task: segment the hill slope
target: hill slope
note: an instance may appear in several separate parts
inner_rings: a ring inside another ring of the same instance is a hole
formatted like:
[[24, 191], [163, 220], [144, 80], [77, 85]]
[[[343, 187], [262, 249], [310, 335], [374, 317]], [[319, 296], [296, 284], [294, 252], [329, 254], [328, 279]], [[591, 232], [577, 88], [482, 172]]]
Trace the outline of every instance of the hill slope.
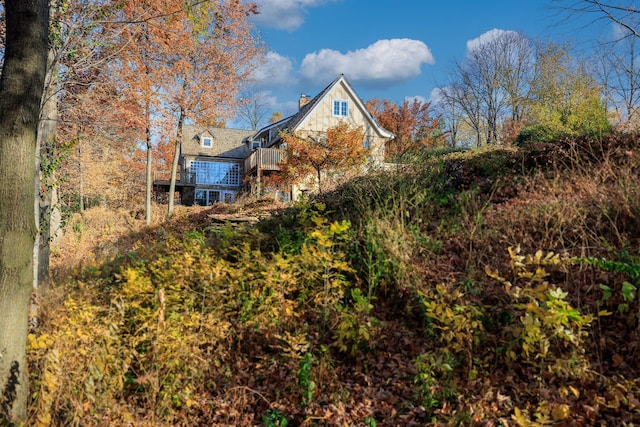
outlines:
[[[603, 141], [574, 140], [521, 148], [429, 155], [412, 165], [358, 179], [318, 199], [277, 211], [257, 223], [228, 219], [253, 213], [245, 211], [185, 210], [178, 219], [115, 238], [105, 230], [81, 268], [62, 270], [42, 303], [40, 327], [29, 337], [33, 391], [32, 420], [62, 425], [379, 425], [616, 425], [640, 421], [637, 353], [640, 312], [637, 289], [640, 284], [640, 152], [634, 136], [613, 136]], [[91, 233], [101, 234], [85, 215], [83, 228], [70, 223], [67, 239], [77, 245]], [[67, 258], [63, 248], [56, 259], [61, 267]]]

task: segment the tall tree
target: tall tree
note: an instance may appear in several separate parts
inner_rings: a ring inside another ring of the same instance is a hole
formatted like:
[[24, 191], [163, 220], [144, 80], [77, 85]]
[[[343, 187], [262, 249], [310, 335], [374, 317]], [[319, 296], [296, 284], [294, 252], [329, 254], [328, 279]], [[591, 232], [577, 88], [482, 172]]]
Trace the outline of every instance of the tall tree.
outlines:
[[28, 395], [28, 380], [26, 360], [26, 342], [29, 308], [33, 281], [33, 260], [32, 255], [36, 231], [33, 193], [35, 174], [36, 137], [47, 64], [49, 10], [47, 0], [6, 0], [6, 44], [2, 74], [0, 78], [0, 199], [4, 205], [0, 213], [0, 422], [19, 424], [25, 421]]
[[535, 74], [531, 82], [530, 125], [518, 136], [521, 142], [532, 140], [543, 141], [552, 139], [560, 135], [589, 134], [601, 134], [610, 131], [606, 107], [600, 95], [600, 89], [594, 77], [583, 63], [574, 59], [570, 53], [568, 46], [561, 46], [551, 43], [543, 43], [538, 46], [536, 56]]
[[456, 64], [456, 69], [458, 72], [459, 79], [455, 79], [447, 86], [439, 89], [441, 108], [456, 115], [449, 120], [456, 120], [458, 129], [462, 121], [472, 130], [475, 135], [475, 143], [476, 147], [480, 147], [483, 143], [482, 132], [484, 124], [482, 113], [482, 105], [481, 98], [476, 91], [476, 87], [466, 73], [460, 66], [460, 64]]
[[[35, 220], [38, 225], [38, 231], [34, 248], [34, 288], [47, 283], [49, 274], [50, 240], [52, 231], [52, 209], [58, 209], [53, 204], [56, 192], [55, 181], [55, 170], [58, 163], [55, 138], [58, 117], [57, 90], [58, 81], [55, 69], [55, 57], [54, 42], [49, 47], [43, 99], [38, 129], [35, 161], [37, 171], [34, 184], [35, 198]], [[50, 7], [50, 16], [55, 16], [55, 7], [52, 3]]]
[[446, 144], [450, 147], [456, 147], [461, 143], [465, 143], [461, 139], [460, 131], [462, 122], [464, 121], [464, 116], [459, 106], [452, 97], [447, 96], [447, 89], [440, 88], [437, 92], [435, 106], [435, 108], [441, 120], [441, 127]]
[[404, 100], [400, 105], [388, 100], [381, 100], [377, 98], [367, 101], [367, 107], [380, 125], [394, 134], [395, 138], [388, 143], [386, 149], [386, 156], [398, 162], [403, 162], [408, 155], [417, 153], [420, 149], [433, 147], [442, 144], [443, 140], [439, 117], [435, 117], [430, 102], [423, 102], [417, 99], [411, 100]]
[[561, 11], [560, 16], [564, 25], [573, 20], [579, 21], [581, 26], [585, 23], [585, 16], [592, 20], [587, 22], [591, 30], [598, 27], [597, 23], [604, 23], [604, 36], [600, 38], [599, 45], [595, 50], [590, 61], [595, 66], [597, 77], [606, 100], [612, 121], [619, 129], [637, 129], [639, 125], [638, 109], [640, 98], [640, 80], [637, 40], [640, 35], [640, 9], [635, 2], [629, 2], [605, 0], [553, 0], [558, 4], [557, 8]]
[[463, 111], [466, 120], [476, 132], [476, 146], [483, 144], [497, 144], [501, 139], [501, 128], [506, 120], [520, 122], [524, 118], [528, 93], [528, 84], [532, 70], [533, 54], [531, 43], [524, 35], [511, 31], [492, 30], [469, 46], [466, 59], [455, 64], [451, 84], [440, 90], [441, 100], [449, 106], [446, 111]]
[[[617, 126], [622, 129], [638, 129], [640, 125], [638, 114], [638, 108], [640, 108], [640, 61], [638, 57], [638, 38], [632, 36], [631, 32], [624, 27], [616, 26], [614, 38], [603, 42], [597, 47], [593, 58], [591, 62], [596, 70], [598, 80], [601, 86], [609, 108], [615, 113], [614, 118]], [[633, 20], [635, 27], [640, 15]]]
[[251, 130], [256, 130], [260, 127], [266, 124], [269, 117], [269, 100], [266, 92], [261, 92], [254, 89], [250, 89], [243, 94], [238, 112], [237, 118], [248, 125]]
[[152, 186], [153, 134], [154, 119], [159, 116], [160, 106], [159, 92], [165, 86], [164, 82], [169, 71], [170, 66], [165, 55], [170, 45], [169, 33], [165, 29], [165, 23], [178, 11], [167, 8], [164, 1], [157, 0], [127, 1], [121, 11], [123, 22], [128, 22], [121, 33], [118, 50], [120, 50], [118, 68], [114, 69], [114, 78], [120, 82], [120, 92], [131, 99], [140, 118], [138, 132], [132, 145], [142, 144], [146, 150], [145, 169], [145, 221], [148, 226], [152, 219], [151, 207]]
[[[219, 122], [223, 119], [233, 117], [238, 105], [236, 97], [240, 85], [249, 80], [252, 66], [258, 63], [261, 50], [250, 20], [251, 16], [257, 12], [255, 4], [238, 2], [234, 0], [218, 0], [206, 3], [197, 3], [183, 8], [181, 13], [175, 13], [169, 23], [173, 26], [166, 29], [170, 41], [167, 59], [170, 64], [165, 80], [166, 85], [161, 92], [163, 96], [163, 105], [167, 105], [172, 117], [176, 118], [177, 124], [174, 154], [170, 178], [168, 213], [170, 217], [173, 212], [176, 179], [184, 122], [188, 119], [204, 126]], [[178, 0], [176, 7], [183, 3]]]
[[[112, 19], [117, 10], [122, 7], [120, 2], [109, 0], [67, 0], [69, 1], [50, 1], [50, 40], [45, 89], [38, 136], [38, 151], [36, 157], [39, 172], [36, 187], [37, 211], [39, 228], [38, 243], [35, 250], [38, 263], [38, 282], [43, 282], [48, 278], [49, 256], [49, 246], [60, 232], [59, 223], [61, 216], [58, 200], [61, 169], [74, 144], [89, 139], [95, 140], [116, 108], [118, 97], [113, 97], [108, 108], [96, 109], [97, 104], [104, 106], [105, 98], [113, 95], [113, 91], [109, 91], [103, 73], [105, 66], [114, 56], [115, 36], [122, 25], [115, 25]], [[85, 131], [95, 131], [95, 135], [84, 135]], [[78, 145], [77, 150], [85, 148]]]
[[346, 121], [341, 121], [334, 127], [327, 129], [326, 134], [316, 134], [310, 135], [289, 133], [283, 134], [283, 140], [286, 144], [286, 156], [282, 167], [286, 179], [290, 182], [301, 182], [311, 175], [315, 175], [318, 190], [321, 194], [323, 190], [323, 175], [332, 172], [339, 172], [343, 173], [357, 168], [366, 162], [366, 155], [368, 150], [364, 145], [364, 134], [361, 128], [353, 128]]

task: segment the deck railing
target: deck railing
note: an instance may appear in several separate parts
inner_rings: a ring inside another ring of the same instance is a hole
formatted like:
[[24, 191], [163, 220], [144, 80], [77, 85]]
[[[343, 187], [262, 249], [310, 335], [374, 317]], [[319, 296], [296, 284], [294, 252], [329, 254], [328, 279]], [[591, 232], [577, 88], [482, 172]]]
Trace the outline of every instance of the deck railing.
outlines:
[[[176, 184], [195, 184], [196, 180], [196, 176], [195, 172], [186, 172], [182, 175], [179, 170], [176, 173]], [[171, 177], [171, 171], [154, 171], [154, 182], [165, 182], [163, 181], [169, 182]]]
[[258, 148], [249, 155], [245, 160], [245, 172], [249, 172], [255, 170], [280, 170], [280, 164], [284, 157], [285, 152], [281, 149], [271, 148]]

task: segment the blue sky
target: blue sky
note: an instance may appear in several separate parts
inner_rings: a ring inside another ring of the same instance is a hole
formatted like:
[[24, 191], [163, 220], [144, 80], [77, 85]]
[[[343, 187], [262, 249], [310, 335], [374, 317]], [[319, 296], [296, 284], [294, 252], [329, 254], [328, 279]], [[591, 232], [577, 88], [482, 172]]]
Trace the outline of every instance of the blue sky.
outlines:
[[452, 63], [463, 59], [468, 45], [489, 32], [497, 30], [521, 32], [532, 38], [550, 39], [561, 41], [579, 37], [575, 23], [559, 25], [557, 2], [549, 0], [397, 0], [256, 0], [261, 13], [255, 19], [256, 26], [268, 49], [267, 62], [255, 73], [260, 83], [257, 88], [272, 111], [282, 112], [286, 116], [296, 111], [298, 96], [302, 93], [314, 96], [342, 72], [364, 100], [376, 97], [401, 102], [406, 98], [418, 97], [429, 100], [433, 89], [446, 84]]

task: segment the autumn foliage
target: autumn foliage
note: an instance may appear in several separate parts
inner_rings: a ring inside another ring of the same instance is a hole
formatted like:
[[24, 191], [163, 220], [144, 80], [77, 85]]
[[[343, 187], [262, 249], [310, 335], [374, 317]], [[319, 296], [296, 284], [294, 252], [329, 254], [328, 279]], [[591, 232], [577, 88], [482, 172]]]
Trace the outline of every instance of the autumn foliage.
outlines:
[[56, 92], [60, 117], [55, 134], [56, 143], [71, 150], [56, 152], [61, 164], [56, 172], [63, 195], [64, 208], [72, 211], [86, 205], [106, 204], [114, 208], [125, 207], [138, 210], [145, 202], [145, 185], [149, 191], [155, 172], [170, 170], [183, 122], [205, 125], [221, 125], [232, 116], [237, 106], [236, 96], [240, 87], [249, 80], [252, 68], [258, 64], [262, 48], [250, 17], [256, 13], [255, 4], [231, 0], [207, 1], [119, 1], [89, 2], [75, 0], [57, 4], [52, 36], [56, 55], [55, 70], [59, 88]]
[[409, 155], [418, 153], [422, 149], [434, 148], [444, 143], [439, 118], [434, 115], [430, 103], [414, 99], [413, 101], [405, 100], [399, 105], [387, 100], [375, 98], [367, 101], [367, 107], [381, 126], [393, 133], [395, 137], [387, 143], [386, 152], [387, 157], [395, 161], [404, 162]]
[[348, 174], [349, 171], [357, 171], [359, 166], [363, 165], [367, 159], [367, 152], [369, 148], [364, 146], [364, 136], [361, 128], [354, 128], [344, 121], [342, 121], [334, 127], [327, 129], [326, 134], [315, 134], [311, 135], [286, 133], [281, 136], [286, 146], [286, 157], [282, 167], [285, 175], [283, 179], [293, 182], [300, 182], [311, 174], [315, 177], [318, 192], [323, 192], [323, 176], [331, 177], [332, 176]]

